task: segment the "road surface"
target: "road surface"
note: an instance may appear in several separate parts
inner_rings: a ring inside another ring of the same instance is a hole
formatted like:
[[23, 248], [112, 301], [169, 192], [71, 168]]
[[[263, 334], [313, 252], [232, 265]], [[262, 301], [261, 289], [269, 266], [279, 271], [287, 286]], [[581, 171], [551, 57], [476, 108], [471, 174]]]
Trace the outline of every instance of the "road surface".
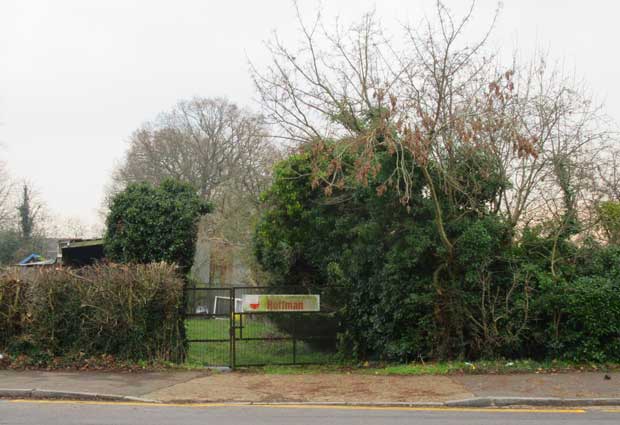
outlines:
[[224, 405], [209, 406], [155, 405], [142, 405], [130, 403], [77, 402], [65, 401], [16, 401], [0, 400], [0, 424], [5, 425], [41, 424], [52, 425], [119, 425], [132, 424], [155, 425], [185, 424], [194, 425], [262, 425], [332, 425], [391, 424], [492, 425], [501, 424], [506, 425], [535, 424], [554, 425], [575, 425], [579, 424], [616, 425], [620, 422], [620, 408], [574, 409], [532, 409], [520, 410], [490, 409], [447, 409], [373, 408], [305, 407], [299, 406], [291, 407], [242, 406]]

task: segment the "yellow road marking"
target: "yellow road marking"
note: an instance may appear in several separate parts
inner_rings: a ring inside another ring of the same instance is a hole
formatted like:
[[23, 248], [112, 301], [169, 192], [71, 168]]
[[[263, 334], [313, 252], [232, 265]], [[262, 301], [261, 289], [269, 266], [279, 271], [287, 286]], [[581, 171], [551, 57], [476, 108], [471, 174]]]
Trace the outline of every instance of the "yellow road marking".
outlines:
[[130, 406], [153, 407], [194, 407], [198, 408], [209, 407], [237, 407], [250, 406], [246, 403], [156, 403], [140, 402], [94, 401], [72, 400], [39, 400], [19, 399], [7, 400], [12, 403], [52, 404], [64, 404], [87, 405], [118, 406]]
[[491, 413], [495, 412], [510, 413], [547, 413], [580, 414], [587, 412], [583, 409], [553, 409], [543, 408], [539, 409], [531, 408], [470, 408], [448, 407], [407, 407], [371, 406], [354, 406], [320, 405], [282, 404], [276, 405], [269, 404], [225, 403], [194, 403], [190, 404], [178, 403], [153, 403], [131, 402], [95, 401], [50, 400], [39, 400], [17, 399], [8, 401], [14, 403], [49, 404], [99, 405], [104, 406], [127, 406], [150, 407], [172, 407], [195, 408], [222, 407], [252, 407], [286, 409], [322, 409], [345, 410], [402, 411], [428, 411], [451, 412], [472, 412]]
[[271, 408], [282, 408], [305, 409], [311, 408], [322, 409], [358, 410], [415, 411], [429, 411], [452, 412], [498, 412], [521, 413], [567, 413], [571, 414], [580, 413], [586, 413], [586, 410], [580, 409], [554, 409], [512, 408], [483, 408], [449, 407], [400, 407], [378, 406], [345, 406], [323, 405], [271, 405], [253, 404], [252, 406]]

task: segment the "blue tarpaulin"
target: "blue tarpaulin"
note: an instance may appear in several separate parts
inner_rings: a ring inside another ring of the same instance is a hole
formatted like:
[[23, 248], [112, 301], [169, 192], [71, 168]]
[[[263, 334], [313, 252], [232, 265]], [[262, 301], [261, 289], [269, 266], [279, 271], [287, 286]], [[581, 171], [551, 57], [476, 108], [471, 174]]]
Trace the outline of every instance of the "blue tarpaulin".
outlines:
[[19, 262], [19, 265], [26, 265], [33, 262], [40, 262], [45, 261], [45, 258], [38, 254], [34, 253], [33, 253]]

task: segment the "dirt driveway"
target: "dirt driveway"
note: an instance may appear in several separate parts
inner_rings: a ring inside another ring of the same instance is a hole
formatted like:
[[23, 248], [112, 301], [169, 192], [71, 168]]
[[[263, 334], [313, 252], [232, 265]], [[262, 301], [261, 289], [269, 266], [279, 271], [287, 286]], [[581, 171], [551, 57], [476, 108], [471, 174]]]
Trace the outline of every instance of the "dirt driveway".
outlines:
[[334, 374], [272, 375], [237, 373], [222, 373], [198, 378], [144, 395], [144, 397], [165, 401], [179, 401], [188, 400], [213, 402], [217, 401], [290, 402], [302, 402], [306, 401], [321, 402], [375, 402], [390, 401], [394, 402], [423, 401], [441, 401], [465, 398], [473, 396], [465, 388], [448, 377], [434, 376], [381, 376], [346, 374]]

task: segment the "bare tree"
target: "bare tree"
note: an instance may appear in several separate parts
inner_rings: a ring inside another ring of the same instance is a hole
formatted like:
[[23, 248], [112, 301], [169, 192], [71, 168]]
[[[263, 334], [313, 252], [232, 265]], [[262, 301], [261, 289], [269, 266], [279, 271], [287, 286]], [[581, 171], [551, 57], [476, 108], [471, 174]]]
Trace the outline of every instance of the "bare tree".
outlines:
[[612, 201], [620, 202], [620, 149], [616, 148], [617, 149], [610, 149], [602, 154], [600, 160], [596, 166], [596, 171], [594, 185], [594, 191], [600, 194], [602, 198]]
[[68, 238], [75, 239], [86, 238], [90, 236], [98, 235], [101, 233], [93, 233], [88, 227], [79, 217], [71, 216], [73, 217], [55, 217], [48, 234], [61, 238]]
[[247, 240], [249, 229], [248, 213], [256, 209], [259, 195], [269, 181], [271, 165], [279, 156], [278, 151], [271, 142], [261, 116], [239, 107], [225, 99], [219, 98], [211, 99], [195, 98], [188, 101], [181, 101], [171, 111], [161, 114], [156, 120], [146, 123], [132, 135], [125, 159], [114, 175], [111, 191], [115, 191], [130, 182], [146, 181], [156, 183], [169, 177], [192, 183], [206, 200], [214, 202], [218, 237], [225, 231], [232, 239]]
[[[354, 151], [357, 182], [363, 183], [378, 172], [377, 152], [385, 149], [397, 157], [397, 165], [383, 187], [391, 186], [400, 192], [403, 203], [408, 204], [416, 167], [421, 168], [430, 196], [434, 200], [437, 229], [446, 250], [450, 253], [454, 246], [446, 234], [438, 191], [463, 192], [457, 181], [449, 175], [458, 146], [468, 142], [478, 148], [489, 149], [488, 140], [481, 140], [484, 124], [491, 125], [495, 98], [504, 100], [510, 81], [503, 81], [503, 76], [490, 69], [491, 60], [481, 54], [488, 33], [484, 34], [479, 42], [459, 47], [458, 40], [465, 26], [471, 19], [473, 7], [461, 21], [455, 21], [443, 5], [438, 3], [439, 28], [434, 28], [430, 21], [425, 23], [423, 35], [413, 27], [406, 28], [404, 35], [405, 49], [397, 53], [383, 34], [372, 14], [364, 16], [361, 23], [347, 30], [326, 28], [319, 15], [310, 26], [299, 20], [304, 43], [298, 50], [290, 50], [276, 39], [272, 45], [273, 65], [264, 72], [255, 72], [255, 80], [265, 108], [274, 122], [280, 125], [283, 136], [302, 144], [315, 143], [315, 151], [325, 151], [333, 158], [326, 173], [316, 173], [317, 186], [322, 179], [328, 193], [332, 191], [331, 187], [345, 187], [344, 156]], [[432, 157], [444, 179], [440, 187], [427, 168]], [[340, 141], [335, 145], [327, 145], [323, 141], [336, 138]], [[517, 143], [514, 136], [508, 142]], [[494, 86], [487, 89], [490, 81]]]
[[8, 173], [6, 170], [4, 163], [0, 162], [0, 229], [6, 227], [9, 223], [13, 215], [13, 206], [11, 200], [13, 185], [10, 180]]
[[[501, 188], [489, 202], [491, 207], [505, 214], [515, 228], [560, 214], [593, 196], [586, 183], [595, 170], [610, 133], [602, 110], [575, 80], [540, 58], [528, 65], [520, 65], [516, 59], [507, 67], [501, 67], [486, 45], [494, 20], [476, 42], [463, 42], [463, 32], [472, 19], [475, 1], [463, 18], [456, 19], [442, 3], [437, 2], [436, 20], [405, 28], [401, 38], [402, 50], [397, 52], [371, 13], [349, 29], [328, 27], [318, 14], [311, 24], [304, 22], [298, 12], [302, 45], [291, 50], [276, 37], [270, 45], [273, 61], [266, 70], [254, 70], [254, 79], [267, 115], [280, 129], [281, 136], [300, 145], [314, 144], [314, 152], [326, 151], [331, 158], [327, 172], [316, 173], [317, 184], [322, 183], [328, 192], [348, 184], [343, 172], [345, 154], [355, 152], [357, 177], [361, 183], [377, 171], [376, 152], [384, 148], [395, 155], [399, 164], [381, 189], [392, 187], [401, 192], [403, 203], [408, 202], [416, 168], [422, 170], [430, 195], [435, 201], [436, 226], [449, 253], [452, 248], [443, 228], [443, 214], [437, 201], [438, 191], [468, 197], [476, 203], [476, 190], [454, 176], [456, 158], [466, 151], [482, 153], [492, 159], [510, 185]], [[430, 175], [427, 165], [431, 159], [441, 178], [439, 185]], [[337, 145], [324, 144], [328, 140], [339, 140]]]
[[[270, 45], [273, 60], [267, 69], [254, 69], [254, 78], [266, 114], [280, 130], [280, 136], [312, 152], [314, 187], [322, 187], [327, 195], [353, 185], [376, 184], [378, 196], [389, 190], [397, 191], [403, 205], [409, 208], [416, 188], [423, 184], [423, 194], [433, 205], [434, 226], [441, 244], [441, 258], [432, 276], [437, 296], [437, 320], [449, 330], [450, 283], [458, 273], [454, 262], [456, 237], [447, 231], [447, 224], [458, 222], [464, 209], [472, 214], [501, 213], [516, 233], [525, 226], [553, 219], [555, 240], [580, 231], [579, 221], [590, 217], [594, 190], [590, 184], [609, 135], [601, 109], [573, 79], [539, 59], [526, 66], [516, 62], [504, 67], [486, 45], [495, 21], [473, 42], [464, 41], [464, 30], [473, 20], [474, 2], [462, 18], [457, 18], [440, 2], [436, 2], [436, 20], [405, 28], [397, 44], [386, 35], [372, 14], [365, 15], [358, 24], [346, 29], [326, 25], [319, 13], [311, 23], [305, 22], [298, 11], [301, 45], [291, 49], [276, 37]], [[492, 278], [482, 269], [479, 282], [490, 298], [482, 301], [479, 311], [466, 313], [488, 343], [489, 329], [497, 323], [499, 311], [517, 291], [527, 296], [528, 276], [516, 279], [502, 306], [491, 298]], [[379, 160], [387, 152], [396, 163], [387, 176]], [[518, 333], [525, 329], [528, 318], [525, 306], [522, 323], [509, 332]], [[552, 270], [559, 256], [554, 247]], [[495, 310], [495, 316], [483, 314]]]
[[189, 101], [182, 101], [170, 112], [161, 114], [155, 121], [148, 123], [134, 133], [131, 139], [125, 162], [118, 172], [118, 178], [122, 181], [149, 181], [156, 182], [166, 177], [172, 177], [193, 183], [206, 199], [211, 200], [218, 196], [219, 188], [226, 183], [239, 178], [239, 170], [247, 171], [243, 177], [248, 178], [247, 174], [256, 173], [256, 164], [260, 159], [261, 150], [266, 144], [266, 133], [258, 116], [243, 110], [224, 99], [205, 99], [195, 98]]
[[608, 120], [602, 111], [602, 106], [595, 103], [582, 85], [575, 83], [575, 78], [562, 72], [555, 66], [551, 66], [541, 57], [527, 67], [516, 68], [515, 92], [518, 96], [507, 113], [513, 116], [521, 134], [531, 142], [535, 154], [523, 157], [504, 149], [500, 159], [504, 173], [511, 183], [511, 188], [503, 193], [501, 201], [503, 210], [515, 226], [547, 221], [553, 218], [564, 227], [570, 221], [581, 220], [587, 222], [598, 190], [592, 185], [598, 162], [607, 150], [611, 134]]

